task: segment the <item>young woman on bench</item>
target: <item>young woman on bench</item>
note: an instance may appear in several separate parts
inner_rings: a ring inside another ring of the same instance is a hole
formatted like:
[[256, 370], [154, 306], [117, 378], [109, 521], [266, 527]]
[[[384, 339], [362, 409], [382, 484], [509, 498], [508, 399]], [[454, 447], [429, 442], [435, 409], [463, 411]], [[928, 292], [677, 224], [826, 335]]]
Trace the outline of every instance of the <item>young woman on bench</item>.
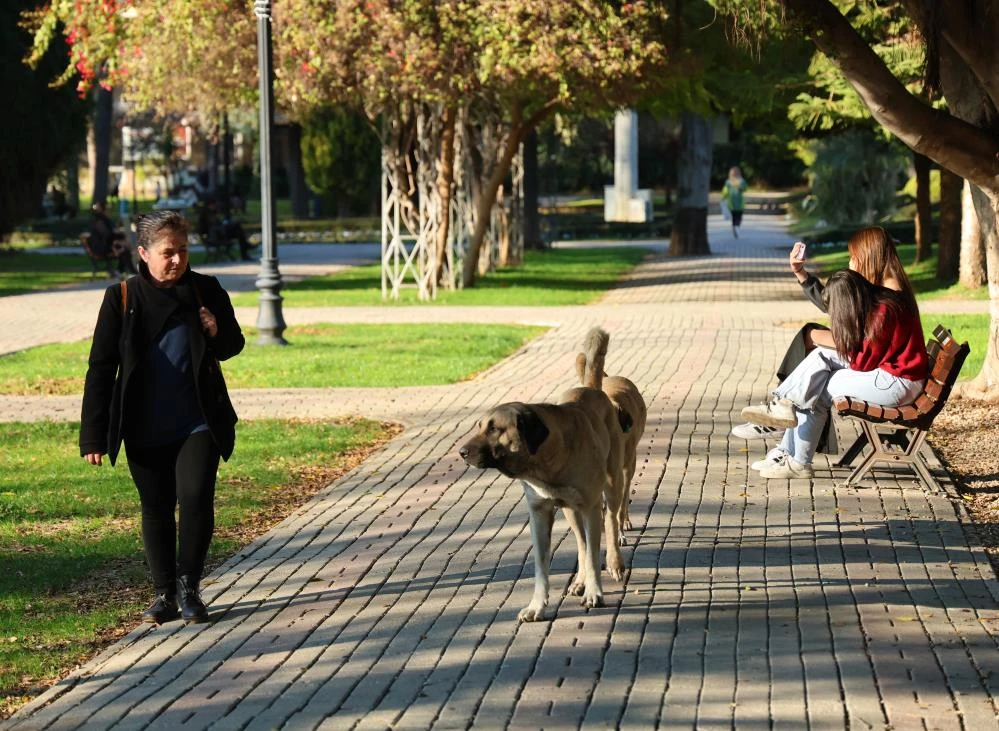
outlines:
[[776, 460], [760, 469], [761, 476], [770, 479], [810, 478], [813, 473], [811, 464], [833, 400], [845, 396], [852, 396], [879, 405], [894, 406], [910, 401], [921, 392], [927, 375], [928, 359], [918, 309], [912, 297], [873, 284], [853, 270], [840, 270], [830, 277], [823, 293], [823, 301], [832, 322], [829, 333], [834, 347], [816, 346], [775, 390], [769, 404], [744, 408], [742, 416], [753, 423], [785, 429]]

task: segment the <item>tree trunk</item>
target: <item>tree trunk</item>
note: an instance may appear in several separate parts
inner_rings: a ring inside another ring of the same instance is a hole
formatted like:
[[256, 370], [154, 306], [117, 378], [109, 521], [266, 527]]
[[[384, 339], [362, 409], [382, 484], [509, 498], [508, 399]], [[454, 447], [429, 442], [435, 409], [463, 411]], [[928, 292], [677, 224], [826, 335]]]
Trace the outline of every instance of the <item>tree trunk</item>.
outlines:
[[525, 250], [542, 250], [544, 246], [541, 236], [539, 208], [538, 134], [536, 130], [530, 133], [525, 139], [523, 148], [524, 166], [523, 233]]
[[930, 190], [930, 177], [931, 161], [923, 155], [914, 152], [914, 163], [916, 187], [915, 241], [916, 245], [914, 262], [918, 263], [927, 259], [932, 255], [932, 220]]
[[711, 254], [707, 234], [707, 215], [712, 153], [712, 126], [708, 119], [690, 112], [683, 112], [677, 170], [678, 181], [676, 195], [676, 205], [668, 255], [673, 256], [706, 255]]
[[515, 125], [511, 129], [500, 158], [494, 168], [492, 175], [483, 187], [477, 203], [475, 228], [463, 263], [462, 284], [464, 288], [471, 288], [475, 282], [482, 245], [491, 220], [491, 214], [500, 186], [510, 168], [514, 156], [519, 146], [524, 132], [523, 128]]
[[294, 218], [303, 219], [309, 217], [309, 189], [306, 181], [302, 162], [301, 147], [302, 130], [300, 125], [296, 123], [288, 124], [285, 139], [287, 147], [288, 172], [292, 214]]
[[222, 193], [222, 204], [221, 208], [224, 212], [227, 218], [230, 214], [231, 210], [232, 192], [232, 178], [231, 174], [232, 154], [232, 139], [228, 116], [228, 112], [222, 112], [222, 131], [221, 141], [222, 147], [222, 166], [223, 170]]
[[437, 167], [437, 189], [439, 201], [439, 213], [440, 219], [438, 223], [436, 247], [436, 268], [434, 279], [438, 284], [442, 283], [447, 262], [446, 256], [450, 231], [452, 189], [454, 180], [455, 146], [455, 133], [457, 110], [452, 107], [445, 107], [442, 114], [442, 131], [440, 155]]
[[73, 216], [79, 214], [80, 204], [79, 163], [79, 149], [74, 149], [70, 156], [67, 166], [67, 185], [66, 198], [67, 204], [71, 211]]
[[91, 170], [92, 178], [92, 202], [101, 202], [106, 203], [109, 189], [109, 170], [111, 146], [113, 106], [113, 99], [111, 91], [98, 86], [96, 93], [96, 105], [93, 129], [94, 143], [94, 153], [93, 166]]
[[969, 397], [995, 401], [999, 401], [999, 237], [997, 204], [975, 187], [972, 194], [981, 229], [984, 234], [987, 265], [987, 278], [989, 287], [991, 320], [985, 358], [980, 372], [972, 381], [959, 384], [956, 390], [958, 394]]
[[[986, 269], [986, 251], [985, 242], [979, 222], [974, 202], [973, 185], [965, 180], [962, 192], [962, 220], [960, 262], [959, 269], [959, 281], [961, 285], [969, 289], [976, 289], [986, 285], [987, 281]], [[980, 190], [976, 189], [978, 195], [983, 195]]]
[[963, 179], [941, 167], [940, 174], [940, 209], [938, 243], [937, 278], [950, 283], [958, 278], [961, 237], [961, 195]]
[[207, 163], [207, 190], [210, 195], [217, 197], [218, 193], [218, 173], [219, 147], [217, 139], [217, 127], [211, 137], [205, 140], [205, 156]]

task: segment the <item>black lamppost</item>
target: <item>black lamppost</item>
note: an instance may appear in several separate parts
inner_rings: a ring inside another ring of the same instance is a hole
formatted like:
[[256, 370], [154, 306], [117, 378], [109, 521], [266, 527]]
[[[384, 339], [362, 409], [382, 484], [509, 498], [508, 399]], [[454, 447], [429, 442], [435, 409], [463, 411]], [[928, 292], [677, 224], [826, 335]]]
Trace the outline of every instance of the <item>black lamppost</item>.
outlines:
[[278, 267], [272, 179], [272, 133], [274, 117], [273, 93], [273, 68], [271, 0], [254, 0], [254, 12], [257, 18], [259, 93], [259, 117], [262, 235], [261, 268], [255, 285], [259, 291], [259, 307], [257, 325], [259, 333], [258, 344], [288, 344], [283, 335], [286, 325], [282, 316], [281, 277]]

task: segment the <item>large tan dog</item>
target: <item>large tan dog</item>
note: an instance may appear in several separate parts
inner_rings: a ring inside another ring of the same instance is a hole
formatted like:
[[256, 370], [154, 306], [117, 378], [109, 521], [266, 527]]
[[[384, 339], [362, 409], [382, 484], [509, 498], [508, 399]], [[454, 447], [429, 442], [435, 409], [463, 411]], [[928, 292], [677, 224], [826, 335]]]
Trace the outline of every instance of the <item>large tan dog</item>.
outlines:
[[[647, 406], [639, 390], [632, 381], [624, 377], [603, 375], [602, 389], [617, 409], [619, 417], [619, 423], [623, 432], [622, 447], [623, 451], [622, 464], [624, 472], [623, 481], [623, 496], [621, 500], [618, 524], [621, 530], [630, 530], [632, 526], [629, 515], [630, 489], [637, 465], [637, 447], [643, 435], [647, 419]], [[581, 385], [594, 378], [591, 374], [586, 374], [587, 358], [585, 352], [580, 352], [576, 359], [576, 369]], [[606, 338], [609, 342], [609, 337], [601, 328], [593, 328], [588, 332], [587, 343], [593, 339]], [[620, 538], [623, 546], [624, 540], [623, 534]]]
[[458, 450], [461, 457], [472, 467], [497, 469], [506, 476], [521, 479], [529, 508], [535, 570], [534, 591], [531, 603], [519, 613], [519, 621], [542, 620], [548, 602], [551, 541], [555, 508], [562, 508], [577, 541], [578, 572], [569, 592], [583, 597], [582, 605], [593, 608], [604, 604], [599, 565], [602, 503], [606, 497], [607, 570], [618, 581], [623, 576], [624, 564], [619, 550], [618, 505], [623, 494], [622, 437], [617, 410], [601, 388], [607, 338], [588, 343], [586, 355], [591, 375], [583, 386], [563, 392], [558, 404], [510, 402], [495, 407], [479, 422], [476, 434]]

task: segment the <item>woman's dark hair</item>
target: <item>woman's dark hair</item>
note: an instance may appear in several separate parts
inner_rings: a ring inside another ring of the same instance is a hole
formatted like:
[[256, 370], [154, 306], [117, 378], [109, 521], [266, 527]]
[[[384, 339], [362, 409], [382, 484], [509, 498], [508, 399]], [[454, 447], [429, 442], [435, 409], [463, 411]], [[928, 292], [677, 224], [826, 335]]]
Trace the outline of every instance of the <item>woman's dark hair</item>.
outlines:
[[848, 269], [836, 271], [827, 281], [823, 296], [830, 319], [830, 329], [839, 354], [848, 359], [861, 350], [865, 339], [874, 340], [882, 336], [884, 317], [870, 317], [876, 305], [883, 305], [898, 313], [907, 308], [908, 299], [905, 294], [873, 284], [860, 274]]
[[157, 210], [136, 218], [135, 225], [138, 245], [148, 250], [152, 247], [163, 232], [179, 233], [186, 239], [189, 232], [189, 226], [183, 215], [176, 211], [170, 210]]

